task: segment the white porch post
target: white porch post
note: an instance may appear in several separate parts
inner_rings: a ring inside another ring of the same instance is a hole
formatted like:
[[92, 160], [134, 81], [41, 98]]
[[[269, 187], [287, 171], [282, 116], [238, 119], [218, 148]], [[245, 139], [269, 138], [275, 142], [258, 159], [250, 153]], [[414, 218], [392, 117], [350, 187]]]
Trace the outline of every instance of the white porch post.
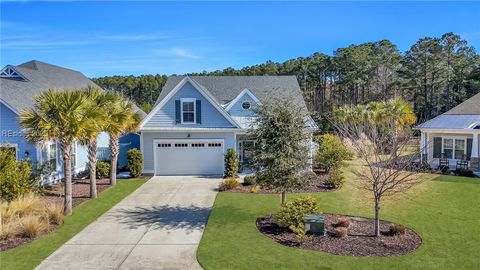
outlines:
[[425, 134], [422, 130], [421, 132], [420, 141], [420, 155], [421, 159], [420, 157], [421, 162], [424, 162], [425, 158]]
[[478, 132], [473, 134], [472, 146], [471, 157], [476, 158], [480, 157], [479, 156], [479, 148], [478, 143], [479, 137], [479, 133]]
[[480, 172], [480, 168], [479, 149], [479, 132], [477, 131], [473, 133], [472, 146], [470, 162], [471, 169], [474, 171]]

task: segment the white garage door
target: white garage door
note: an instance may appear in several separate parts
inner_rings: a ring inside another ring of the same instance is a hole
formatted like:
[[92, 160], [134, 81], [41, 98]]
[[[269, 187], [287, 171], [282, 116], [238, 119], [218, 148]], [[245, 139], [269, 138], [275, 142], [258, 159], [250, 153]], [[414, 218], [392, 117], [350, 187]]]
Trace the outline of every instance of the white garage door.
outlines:
[[154, 145], [155, 159], [155, 169], [156, 175], [222, 175], [224, 168], [224, 145], [223, 140], [189, 140], [156, 140]]

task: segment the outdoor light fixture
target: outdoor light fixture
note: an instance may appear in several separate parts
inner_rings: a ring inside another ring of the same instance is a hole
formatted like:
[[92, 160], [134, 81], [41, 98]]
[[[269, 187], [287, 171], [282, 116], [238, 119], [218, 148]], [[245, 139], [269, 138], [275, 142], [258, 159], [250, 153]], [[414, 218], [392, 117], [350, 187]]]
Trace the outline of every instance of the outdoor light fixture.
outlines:
[[29, 151], [25, 151], [24, 153], [24, 157], [27, 158], [28, 158], [30, 154]]
[[189, 134], [188, 132], [187, 138], [190, 138], [191, 136], [190, 132]]

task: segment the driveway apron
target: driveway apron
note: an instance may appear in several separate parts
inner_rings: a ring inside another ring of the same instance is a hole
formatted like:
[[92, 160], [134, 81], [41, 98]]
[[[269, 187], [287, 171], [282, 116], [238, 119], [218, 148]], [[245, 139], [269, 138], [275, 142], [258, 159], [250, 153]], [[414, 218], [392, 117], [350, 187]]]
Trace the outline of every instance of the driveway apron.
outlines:
[[35, 269], [188, 269], [202, 269], [196, 259], [196, 251], [216, 196], [216, 188], [222, 179], [190, 176], [163, 176], [154, 177], [92, 223], [53, 253]]

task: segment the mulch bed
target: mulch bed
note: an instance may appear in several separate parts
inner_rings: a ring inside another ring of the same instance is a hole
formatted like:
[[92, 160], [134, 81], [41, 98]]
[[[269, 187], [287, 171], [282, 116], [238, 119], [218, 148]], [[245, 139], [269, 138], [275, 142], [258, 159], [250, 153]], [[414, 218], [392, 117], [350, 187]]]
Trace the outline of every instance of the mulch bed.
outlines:
[[[339, 189], [326, 184], [328, 174], [321, 170], [315, 169], [313, 171], [317, 174], [317, 178], [313, 181], [312, 181], [307, 185], [301, 188], [293, 189], [290, 193], [301, 193], [322, 192], [330, 192]], [[251, 189], [253, 188], [253, 185], [241, 185], [234, 189], [227, 190], [224, 192], [234, 192], [247, 193], [251, 193]], [[262, 188], [255, 194], [277, 194], [278, 192], [267, 190]]]
[[[390, 222], [380, 221], [382, 235], [378, 237], [373, 237], [374, 223], [372, 219], [363, 218], [338, 215], [331, 215], [325, 214], [326, 220], [325, 226], [326, 232], [325, 236], [310, 235], [308, 240], [302, 242], [297, 239], [295, 235], [288, 229], [279, 227], [273, 220], [271, 216], [258, 218], [256, 224], [260, 232], [281, 244], [292, 247], [321, 251], [337, 255], [348, 256], [397, 256], [406, 254], [415, 250], [421, 245], [422, 241], [419, 235], [407, 228], [404, 235], [390, 236], [388, 233]], [[352, 220], [347, 236], [340, 238], [333, 236], [334, 227], [339, 217], [346, 217]]]
[[[72, 183], [72, 203], [74, 207], [87, 200], [90, 199], [90, 179], [74, 179]], [[24, 244], [29, 243], [38, 238], [55, 231], [59, 226], [51, 224], [49, 230], [41, 233], [35, 238], [17, 237], [6, 240], [0, 240], [0, 251], [2, 251], [13, 248], [17, 247]], [[57, 203], [63, 205], [64, 201], [64, 183], [58, 183], [48, 187], [42, 193], [42, 198], [48, 202]], [[109, 178], [105, 179], [97, 179], [97, 194], [105, 190], [111, 186], [109, 183]]]
[[18, 237], [12, 238], [5, 240], [0, 240], [0, 252], [13, 248], [29, 243], [36, 239], [41, 237], [54, 231], [59, 227], [59, 225], [51, 224], [50, 225], [49, 230], [41, 233], [34, 238], [22, 237]]
[[[90, 199], [90, 179], [74, 179], [72, 182], [72, 203], [74, 207], [87, 200]], [[63, 204], [64, 200], [64, 183], [58, 183], [48, 187], [48, 188], [43, 191], [43, 197], [47, 200], [52, 202], [57, 203]], [[101, 192], [110, 187], [110, 181], [107, 177], [106, 179], [97, 179], [97, 194]]]

